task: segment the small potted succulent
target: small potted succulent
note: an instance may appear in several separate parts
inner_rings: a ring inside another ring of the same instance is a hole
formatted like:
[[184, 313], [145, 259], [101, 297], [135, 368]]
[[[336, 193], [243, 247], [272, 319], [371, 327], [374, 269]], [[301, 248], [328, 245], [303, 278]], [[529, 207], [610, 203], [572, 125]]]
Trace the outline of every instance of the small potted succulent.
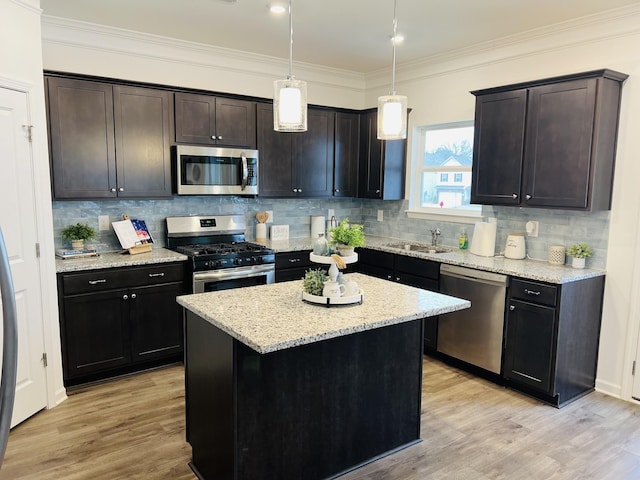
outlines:
[[61, 234], [64, 239], [70, 241], [73, 249], [80, 250], [84, 248], [84, 241], [92, 239], [96, 237], [96, 232], [92, 227], [86, 224], [78, 223], [77, 224], [68, 226], [61, 231]]
[[365, 238], [363, 230], [364, 226], [361, 224], [350, 224], [348, 218], [345, 218], [342, 222], [335, 227], [328, 229], [332, 239], [331, 242], [337, 249], [341, 256], [348, 256], [353, 255], [355, 247], [363, 247], [365, 244]]
[[593, 254], [592, 250], [587, 243], [578, 243], [569, 247], [567, 251], [568, 255], [572, 256], [572, 268], [585, 268], [585, 259], [589, 257]]

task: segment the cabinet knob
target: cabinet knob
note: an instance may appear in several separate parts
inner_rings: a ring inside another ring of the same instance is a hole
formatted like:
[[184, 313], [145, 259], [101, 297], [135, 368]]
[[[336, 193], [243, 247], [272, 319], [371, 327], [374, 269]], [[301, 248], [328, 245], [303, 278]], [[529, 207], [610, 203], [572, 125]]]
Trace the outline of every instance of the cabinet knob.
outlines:
[[211, 138], [212, 140], [216, 140], [216, 136], [214, 135], [212, 135]]
[[137, 294], [133, 293], [131, 295], [132, 300], [133, 299], [137, 298]]
[[524, 197], [528, 200], [532, 198], [532, 196], [528, 194]]
[[377, 189], [375, 193], [378, 194], [382, 191], [378, 189]]
[[303, 190], [300, 188], [298, 190], [299, 193], [302, 193]]
[[116, 192], [116, 188], [111, 188], [110, 191], [112, 192]]
[[122, 300], [128, 300], [128, 298], [129, 298], [127, 294], [124, 294], [122, 298], [124, 299]]
[[398, 281], [400, 281], [400, 277], [396, 277], [395, 280], [396, 281], [400, 282]]
[[509, 307], [510, 312], [511, 311], [515, 310], [515, 306], [511, 305]]
[[124, 190], [124, 188], [123, 187], [119, 187], [118, 190], [119, 192], [123, 192]]
[[513, 199], [517, 199], [518, 198], [518, 194], [514, 193], [513, 192], [512, 197]]
[[338, 189], [333, 190], [336, 192], [334, 193], [338, 193], [341, 191]]
[[390, 280], [392, 279], [392, 275], [387, 275], [387, 279]]
[[221, 135], [217, 137], [219, 139], [217, 140], [222, 140], [223, 138]]

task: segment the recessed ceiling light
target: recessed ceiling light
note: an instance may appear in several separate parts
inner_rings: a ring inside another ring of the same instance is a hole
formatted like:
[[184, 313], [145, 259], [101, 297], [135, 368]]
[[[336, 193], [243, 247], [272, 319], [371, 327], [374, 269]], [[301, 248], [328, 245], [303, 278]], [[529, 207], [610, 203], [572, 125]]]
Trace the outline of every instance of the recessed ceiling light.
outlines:
[[396, 44], [394, 45], [398, 45], [404, 42], [405, 38], [402, 34], [398, 34], [394, 37], [395, 36], [390, 37], [391, 42], [394, 43]]
[[269, 6], [270, 12], [274, 14], [282, 14], [286, 12], [286, 8], [284, 5], [280, 4], [272, 4], [270, 5]]

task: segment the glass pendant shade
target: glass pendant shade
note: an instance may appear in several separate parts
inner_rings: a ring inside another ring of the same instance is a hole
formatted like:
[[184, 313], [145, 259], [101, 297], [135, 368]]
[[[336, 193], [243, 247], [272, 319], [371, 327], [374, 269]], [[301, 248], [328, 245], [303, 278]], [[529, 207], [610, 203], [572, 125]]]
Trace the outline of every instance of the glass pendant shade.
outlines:
[[274, 130], [281, 132], [302, 132], [307, 131], [307, 86], [306, 82], [291, 77], [284, 80], [275, 80], [274, 85]]
[[405, 139], [407, 136], [407, 97], [402, 95], [386, 95], [378, 98], [377, 131], [377, 138], [381, 140], [388, 140]]

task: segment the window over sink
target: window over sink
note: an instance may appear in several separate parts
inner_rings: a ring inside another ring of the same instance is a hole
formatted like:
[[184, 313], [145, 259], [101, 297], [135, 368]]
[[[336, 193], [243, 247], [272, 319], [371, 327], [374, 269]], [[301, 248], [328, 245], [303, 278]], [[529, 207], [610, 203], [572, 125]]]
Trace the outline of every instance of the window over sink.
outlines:
[[411, 194], [409, 216], [437, 216], [446, 215], [462, 221], [476, 221], [481, 215], [481, 205], [470, 204], [470, 196], [473, 154], [473, 144], [474, 128], [472, 120], [452, 123], [416, 127], [417, 148], [413, 150]]

